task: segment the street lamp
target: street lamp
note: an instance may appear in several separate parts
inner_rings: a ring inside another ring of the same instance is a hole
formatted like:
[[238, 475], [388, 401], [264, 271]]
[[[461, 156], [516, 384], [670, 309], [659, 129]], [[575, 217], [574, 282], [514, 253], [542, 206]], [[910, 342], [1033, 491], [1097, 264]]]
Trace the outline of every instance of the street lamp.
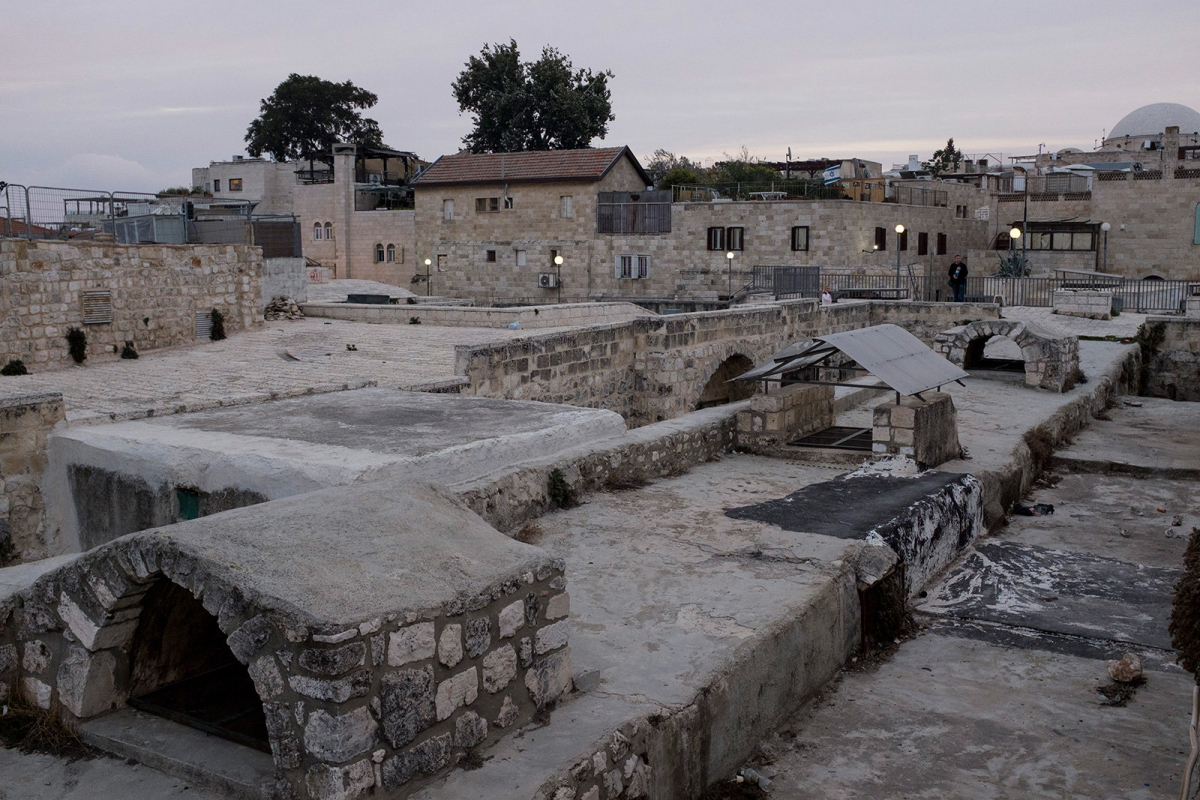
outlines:
[[424, 259], [424, 263], [427, 269], [426, 275], [427, 293], [427, 297], [430, 296], [431, 270], [430, 270], [432, 262], [430, 258]]
[[557, 270], [557, 277], [556, 281], [557, 289], [557, 302], [561, 303], [561, 290], [562, 286], [561, 279], [561, 267], [564, 262], [562, 255], [556, 255], [553, 260]]
[[732, 266], [735, 255], [733, 251], [728, 251], [726, 254], [727, 261], [729, 266], [728, 269], [728, 284], [727, 295], [730, 303], [732, 306]]
[[1107, 272], [1107, 239], [1108, 231], [1112, 228], [1109, 222], [1103, 222], [1100, 227], [1104, 234], [1103, 255], [1103, 263], [1101, 272]]
[[905, 226], [901, 224], [897, 224], [894, 229], [897, 235], [896, 244], [897, 259], [896, 272], [896, 279], [897, 299], [899, 299], [899, 291], [901, 283], [900, 273], [901, 271], [901, 237], [905, 230]]
[[[1029, 189], [1027, 168], [1014, 164], [1013, 169], [1020, 169], [1023, 174], [1022, 190], [1023, 204], [1023, 215], [1021, 229], [1024, 232], [1028, 230], [1028, 199]], [[1026, 263], [1028, 237], [1027, 236], [1022, 239], [1022, 265]], [[1013, 188], [1015, 191], [1015, 174], [1013, 180]]]

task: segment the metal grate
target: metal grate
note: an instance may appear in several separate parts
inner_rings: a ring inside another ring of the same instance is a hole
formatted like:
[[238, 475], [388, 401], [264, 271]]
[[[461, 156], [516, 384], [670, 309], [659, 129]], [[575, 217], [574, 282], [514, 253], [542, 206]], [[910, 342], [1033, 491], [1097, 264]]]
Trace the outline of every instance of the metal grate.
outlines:
[[105, 290], [101, 291], [86, 291], [81, 293], [83, 312], [83, 324], [98, 324], [109, 323], [113, 321], [111, 297], [110, 291]]
[[831, 427], [794, 440], [788, 443], [793, 446], [860, 451], [872, 451], [872, 429], [841, 426], [831, 426]]
[[195, 317], [195, 337], [198, 339], [207, 338], [211, 338], [212, 328], [212, 314], [209, 310], [208, 312], [196, 312]]

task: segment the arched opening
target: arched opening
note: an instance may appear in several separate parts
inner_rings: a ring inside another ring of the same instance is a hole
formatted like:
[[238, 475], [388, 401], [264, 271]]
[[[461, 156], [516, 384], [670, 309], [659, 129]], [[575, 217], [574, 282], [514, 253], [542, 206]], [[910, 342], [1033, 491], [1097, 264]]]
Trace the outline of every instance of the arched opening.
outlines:
[[1026, 370], [1024, 357], [1019, 346], [1012, 339], [1002, 335], [975, 338], [966, 346], [963, 368], [970, 372], [980, 371], [1018, 373], [1023, 375]]
[[138, 625], [133, 637], [130, 655], [130, 688], [128, 704], [133, 707], [266, 752], [270, 750], [263, 706], [246, 668], [234, 657], [216, 620], [189, 591], [167, 580], [160, 580], [144, 596]]
[[320, 222], [315, 222], [313, 226], [313, 235], [312, 237], [314, 241], [318, 241], [322, 239], [322, 228]]
[[332, 241], [334, 237], [333, 232], [333, 227], [330, 222], [326, 222], [324, 226], [324, 239]]
[[394, 244], [388, 244], [386, 250], [386, 259], [387, 263], [394, 263], [395, 261], [396, 249]]
[[383, 263], [385, 258], [385, 250], [384, 245], [380, 243], [375, 246], [375, 263]]
[[749, 358], [740, 354], [734, 354], [721, 363], [706, 384], [696, 404], [697, 410], [747, 399], [756, 392], [756, 385], [751, 382], [729, 382], [734, 378], [754, 368], [754, 362]]

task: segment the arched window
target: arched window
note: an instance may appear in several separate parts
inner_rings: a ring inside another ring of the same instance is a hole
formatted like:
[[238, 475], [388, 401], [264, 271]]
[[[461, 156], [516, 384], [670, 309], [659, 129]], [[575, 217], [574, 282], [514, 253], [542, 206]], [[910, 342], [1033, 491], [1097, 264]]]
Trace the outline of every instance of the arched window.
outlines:
[[386, 250], [386, 261], [389, 263], [394, 263], [395, 261], [396, 249], [394, 244], [388, 244]]
[[375, 263], [382, 263], [385, 258], [385, 250], [383, 244], [377, 244], [375, 247]]
[[333, 227], [330, 222], [326, 222], [324, 226], [324, 238], [327, 240], [333, 240], [334, 237], [333, 232]]
[[312, 237], [314, 241], [318, 241], [322, 239], [322, 228], [320, 223], [316, 222], [313, 226], [313, 232]]

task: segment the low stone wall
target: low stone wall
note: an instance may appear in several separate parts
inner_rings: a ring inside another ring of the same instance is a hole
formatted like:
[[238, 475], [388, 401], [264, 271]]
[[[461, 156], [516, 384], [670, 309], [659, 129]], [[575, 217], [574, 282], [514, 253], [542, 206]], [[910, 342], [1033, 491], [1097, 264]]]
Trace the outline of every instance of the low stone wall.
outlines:
[[1025, 365], [1025, 385], [1061, 393], [1073, 388], [1080, 376], [1078, 350], [1078, 338], [1073, 336], [1057, 336], [1034, 325], [1023, 321], [1000, 319], [974, 322], [946, 330], [935, 337], [936, 348], [949, 361], [968, 370], [983, 357], [985, 344], [994, 336], [1005, 336], [1020, 346]]
[[1187, 317], [1200, 318], [1200, 296], [1190, 296], [1185, 298], [1185, 302], [1184, 315]]
[[1103, 320], [1112, 319], [1113, 294], [1111, 290], [1087, 289], [1057, 289], [1052, 292], [1051, 305], [1054, 313], [1064, 315]]
[[875, 407], [873, 414], [873, 438], [872, 449], [875, 454], [901, 455], [910, 457], [924, 468], [932, 468], [946, 461], [960, 458], [962, 453], [957, 431], [957, 415], [950, 394], [926, 392], [926, 401], [914, 396], [901, 397], [898, 402], [889, 400]]
[[436, 306], [419, 304], [389, 305], [374, 305], [339, 303], [305, 303], [302, 308], [307, 316], [375, 323], [412, 324], [415, 318], [421, 324], [457, 327], [485, 327], [506, 328], [516, 323], [522, 328], [531, 329], [601, 325], [624, 322], [644, 317], [654, 317], [653, 313], [630, 303], [582, 303], [519, 307], [496, 308], [465, 306]]
[[309, 270], [306, 259], [300, 258], [268, 258], [263, 260], [262, 293], [262, 300], [264, 308], [272, 299], [279, 296], [288, 297], [299, 303], [307, 301], [307, 289], [309, 281]]
[[739, 449], [751, 452], [768, 452], [800, 436], [827, 428], [834, 424], [834, 386], [794, 384], [751, 398], [748, 407], [737, 414], [737, 427], [736, 444]]
[[1145, 328], [1151, 335], [1161, 330], [1162, 341], [1150, 352], [1146, 368], [1146, 382], [1143, 392], [1149, 396], [1162, 397], [1183, 401], [1200, 401], [1200, 317], [1162, 317], [1147, 317]]
[[0, 500], [0, 567], [17, 558], [34, 559], [45, 557], [45, 533], [46, 509], [41, 487], [43, 473], [47, 465], [47, 440], [52, 427], [66, 417], [62, 394], [48, 393], [0, 398], [0, 486], [4, 487]]
[[[244, 245], [122, 245], [95, 242], [0, 239], [0, 363], [21, 358], [30, 370], [70, 365], [65, 336], [70, 327], [82, 327], [87, 335], [89, 357], [114, 357], [128, 340], [141, 352], [195, 341], [195, 314], [218, 309], [224, 314], [227, 333], [251, 328], [263, 320], [261, 248]], [[90, 312], [88, 318], [108, 321], [85, 322], [85, 302]]]

